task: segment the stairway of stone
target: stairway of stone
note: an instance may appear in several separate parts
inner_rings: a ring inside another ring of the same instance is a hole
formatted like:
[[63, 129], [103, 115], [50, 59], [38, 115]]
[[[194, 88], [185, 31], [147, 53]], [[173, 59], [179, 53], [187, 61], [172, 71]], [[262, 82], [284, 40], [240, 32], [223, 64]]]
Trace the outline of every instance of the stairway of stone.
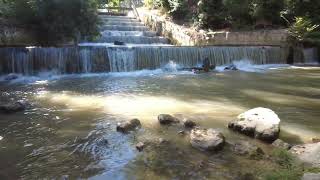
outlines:
[[94, 43], [107, 44], [115, 44], [115, 42], [119, 43], [124, 43], [124, 45], [137, 45], [135, 46], [152, 45], [158, 46], [165, 45], [170, 45], [168, 39], [160, 36], [157, 36], [156, 32], [152, 31], [137, 19], [133, 17], [125, 16], [121, 16], [109, 15], [99, 14], [102, 21], [102, 25], [100, 26], [101, 38], [95, 41]]

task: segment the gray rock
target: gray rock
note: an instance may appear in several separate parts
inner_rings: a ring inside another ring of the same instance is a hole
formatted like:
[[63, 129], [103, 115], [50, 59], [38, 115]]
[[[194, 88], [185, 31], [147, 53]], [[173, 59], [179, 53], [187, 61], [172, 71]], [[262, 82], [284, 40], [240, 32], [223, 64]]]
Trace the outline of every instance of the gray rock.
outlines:
[[138, 142], [140, 143], [136, 144], [136, 148], [139, 152], [143, 151], [143, 150], [145, 146], [146, 145], [142, 142]]
[[7, 81], [15, 80], [16, 79], [20, 77], [16, 74], [12, 73], [10, 74], [7, 75], [7, 77], [6, 75], [4, 79]]
[[301, 161], [311, 165], [311, 166], [315, 167], [320, 168], [320, 142], [318, 143], [312, 143], [308, 144], [298, 145], [293, 146], [290, 150], [290, 152], [297, 156]]
[[203, 150], [212, 151], [216, 151], [221, 150], [224, 146], [225, 142], [225, 138], [222, 133], [219, 132], [213, 129], [194, 129], [191, 131], [190, 138], [190, 142], [192, 146], [198, 149]]
[[179, 121], [178, 119], [168, 114], [161, 114], [158, 116], [158, 120], [160, 124], [165, 125], [166, 125], [174, 123], [178, 123]]
[[241, 114], [237, 117], [237, 120], [230, 122], [228, 125], [229, 128], [249, 136], [268, 142], [272, 142], [278, 138], [279, 137], [280, 129], [280, 120], [278, 116], [271, 110], [266, 108], [262, 108], [260, 106], [259, 108], [255, 108], [247, 111]]
[[0, 112], [5, 113], [13, 113], [23, 111], [27, 108], [29, 104], [25, 101], [18, 101], [16, 102], [4, 104], [0, 104]]
[[301, 180], [320, 180], [320, 173], [304, 173], [304, 174]]
[[292, 147], [292, 145], [281, 140], [282, 139], [278, 139], [272, 143], [273, 146], [281, 149], [288, 150]]
[[232, 64], [230, 65], [229, 65], [223, 69], [226, 70], [231, 70], [236, 71], [239, 69], [235, 66], [237, 65]]
[[187, 128], [193, 128], [197, 125], [196, 124], [194, 121], [190, 120], [187, 120], [185, 121], [184, 122], [184, 126]]
[[235, 154], [243, 156], [249, 156], [251, 158], [258, 159], [262, 157], [265, 154], [263, 150], [259, 147], [249, 142], [245, 141], [239, 141], [241, 142], [237, 142], [233, 144], [232, 145], [232, 149]]
[[141, 124], [139, 120], [137, 119], [133, 119], [124, 123], [119, 123], [117, 126], [117, 131], [124, 133], [128, 133], [130, 131], [134, 130], [139, 127], [141, 127]]

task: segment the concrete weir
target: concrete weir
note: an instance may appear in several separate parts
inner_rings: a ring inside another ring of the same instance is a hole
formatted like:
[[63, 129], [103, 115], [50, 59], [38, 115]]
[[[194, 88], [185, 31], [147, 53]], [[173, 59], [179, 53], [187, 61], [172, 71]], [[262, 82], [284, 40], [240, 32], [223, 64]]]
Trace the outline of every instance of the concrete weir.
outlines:
[[[55, 71], [60, 74], [77, 73], [116, 72], [120, 72], [133, 71], [145, 69], [154, 69], [162, 67], [170, 61], [173, 61], [182, 66], [187, 67], [192, 67], [200, 64], [204, 58], [208, 57], [212, 64], [221, 65], [231, 63], [236, 60], [247, 59], [251, 60], [255, 64], [281, 64], [286, 63], [287, 54], [287, 50], [279, 46], [206, 46], [202, 47], [182, 46], [173, 46], [169, 44], [169, 40], [160, 36], [155, 32], [150, 30], [135, 18], [124, 16], [117, 16], [99, 15], [103, 22], [101, 26], [101, 38], [93, 42], [81, 42], [79, 46], [69, 47], [60, 47], [56, 48], [52, 47], [14, 48], [12, 47], [0, 48], [0, 74], [15, 73], [19, 73], [27, 75], [33, 75], [43, 71]], [[114, 45], [115, 41], [124, 45]]]

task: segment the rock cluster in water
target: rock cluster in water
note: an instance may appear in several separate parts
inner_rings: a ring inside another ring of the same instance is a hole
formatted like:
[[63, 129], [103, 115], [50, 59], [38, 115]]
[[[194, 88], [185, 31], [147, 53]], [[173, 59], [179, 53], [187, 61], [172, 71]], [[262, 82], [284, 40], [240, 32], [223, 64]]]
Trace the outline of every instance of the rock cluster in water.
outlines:
[[280, 120], [276, 113], [275, 113], [270, 109], [258, 107], [260, 108], [255, 108], [247, 111], [239, 115], [235, 121], [231, 121], [228, 125], [228, 127], [234, 130], [244, 134], [264, 141], [271, 142], [277, 139], [278, 139], [280, 131]]

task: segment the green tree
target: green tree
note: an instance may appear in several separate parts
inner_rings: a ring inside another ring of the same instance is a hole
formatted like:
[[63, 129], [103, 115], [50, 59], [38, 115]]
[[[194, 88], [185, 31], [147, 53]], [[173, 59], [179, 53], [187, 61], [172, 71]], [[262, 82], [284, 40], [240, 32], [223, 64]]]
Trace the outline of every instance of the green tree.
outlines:
[[284, 0], [254, 0], [254, 8], [253, 15], [256, 19], [257, 20], [262, 20], [270, 22], [274, 24], [280, 24], [281, 22], [281, 18], [280, 14], [282, 10], [283, 11], [285, 7], [285, 3]]
[[225, 13], [226, 11], [223, 2], [223, 0], [200, 0], [198, 3], [198, 12], [197, 17], [199, 25], [205, 28], [210, 28], [217, 29], [225, 26], [226, 15]]
[[252, 15], [253, 11], [253, 5], [252, 0], [225, 0], [224, 3], [227, 10], [228, 15], [228, 19], [232, 25], [233, 27], [238, 28], [242, 28], [240, 27], [251, 25], [253, 21]]
[[73, 40], [76, 42], [81, 39], [91, 39], [98, 35], [98, 22], [97, 9], [99, 6], [99, 0], [11, 0], [3, 1], [1, 2], [10, 8], [5, 12], [4, 16], [11, 21], [15, 21], [24, 26], [34, 29], [37, 35], [39, 44], [44, 45], [52, 45], [70, 41]]

